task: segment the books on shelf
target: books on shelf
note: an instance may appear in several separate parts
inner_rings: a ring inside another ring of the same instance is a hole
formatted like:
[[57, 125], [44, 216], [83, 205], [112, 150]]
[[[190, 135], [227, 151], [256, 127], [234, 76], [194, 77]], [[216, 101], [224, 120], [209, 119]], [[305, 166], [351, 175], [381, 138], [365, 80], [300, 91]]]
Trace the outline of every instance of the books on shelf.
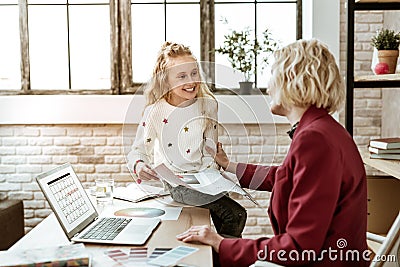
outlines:
[[377, 154], [371, 153], [370, 156], [370, 158], [375, 159], [387, 159], [396, 160], [400, 160], [400, 153], [398, 154]]
[[375, 159], [381, 159], [400, 160], [400, 137], [393, 137], [391, 138], [384, 138], [374, 139], [370, 140], [368, 149], [370, 153], [370, 158]]
[[7, 267], [13, 267], [56, 266], [66, 266], [70, 267], [75, 266], [91, 266], [91, 256], [82, 243], [77, 244], [65, 245], [64, 246], [48, 247], [20, 250], [0, 251], [0, 266]]
[[383, 149], [400, 149], [400, 137], [393, 137], [391, 138], [387, 138], [371, 139], [369, 143], [370, 147], [373, 147]]
[[400, 149], [382, 149], [369, 146], [369, 152], [376, 154], [398, 154], [400, 153]]

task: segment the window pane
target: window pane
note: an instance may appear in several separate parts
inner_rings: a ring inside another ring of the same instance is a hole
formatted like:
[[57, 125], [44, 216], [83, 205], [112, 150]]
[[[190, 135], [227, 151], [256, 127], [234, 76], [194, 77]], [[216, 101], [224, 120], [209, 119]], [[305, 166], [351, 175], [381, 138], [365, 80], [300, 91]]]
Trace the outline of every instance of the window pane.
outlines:
[[196, 3], [200, 4], [200, 1], [198, 0], [166, 0], [167, 3]]
[[71, 4], [102, 4], [106, 3], [104, 4], [109, 4], [110, 1], [108, 0], [69, 0], [68, 3]]
[[0, 7], [1, 5], [14, 4], [18, 4], [18, 0], [1, 0]]
[[167, 19], [166, 26], [166, 40], [183, 44], [189, 46], [194, 55], [199, 59], [200, 57], [200, 4], [191, 4], [177, 5], [167, 5], [167, 10], [166, 15]]
[[280, 40], [283, 45], [285, 45], [295, 41], [296, 39], [296, 4], [257, 4], [257, 26], [258, 34], [260, 34], [267, 28], [271, 30], [274, 35]]
[[71, 72], [71, 89], [110, 89], [110, 23], [109, 6], [104, 5], [94, 6], [96, 5], [80, 6], [70, 6], [70, 50]]
[[67, 2], [67, 0], [28, 0], [28, 2], [30, 5], [33, 4], [66, 4]]
[[[164, 4], [142, 4], [140, 5], [132, 5], [132, 55], [133, 81], [138, 83], [143, 82], [147, 82], [151, 77], [153, 68], [156, 62], [157, 54], [165, 40], [164, 33]], [[147, 15], [152, 13], [152, 16]]]
[[[257, 4], [257, 26], [258, 36], [261, 36], [263, 31], [267, 28], [271, 31], [273, 38], [279, 41], [280, 45], [283, 46], [293, 42], [296, 40], [296, 3], [289, 3], [287, 4]], [[266, 68], [263, 70], [262, 68], [258, 68], [257, 75], [257, 86], [259, 87], [266, 88], [270, 74], [270, 68]], [[262, 61], [258, 57], [258, 66], [261, 66]], [[286, 16], [282, 16], [283, 13]]]
[[67, 27], [66, 6], [29, 6], [28, 13], [29, 11], [29, 42], [31, 74], [31, 89], [68, 89], [68, 58], [67, 35]]
[[19, 25], [19, 19], [18, 6], [0, 6], [0, 33], [2, 40], [0, 43], [0, 90], [4, 89], [8, 90], [15, 89], [21, 89], [20, 62], [20, 48]]
[[131, 3], [158, 3], [162, 4], [165, 2], [162, 0], [131, 0]]
[[[254, 0], [215, 0], [215, 3], [219, 3], [230, 2], [243, 2], [248, 3], [246, 2], [253, 3], [254, 3]], [[242, 13], [237, 13], [240, 14]]]
[[[254, 35], [255, 21], [255, 8], [254, 4], [215, 4], [215, 47], [218, 48], [223, 45], [224, 40], [224, 36], [230, 33], [234, 30], [238, 31], [243, 30], [247, 27], [252, 30]], [[217, 65], [216, 72], [216, 81], [217, 87], [234, 88], [239, 88], [238, 82], [244, 80], [244, 76], [240, 72], [232, 70], [231, 65], [228, 60], [228, 57], [217, 53], [215, 56], [215, 61]], [[238, 14], [240, 14], [241, 18], [237, 18]], [[218, 65], [223, 65], [219, 67]]]

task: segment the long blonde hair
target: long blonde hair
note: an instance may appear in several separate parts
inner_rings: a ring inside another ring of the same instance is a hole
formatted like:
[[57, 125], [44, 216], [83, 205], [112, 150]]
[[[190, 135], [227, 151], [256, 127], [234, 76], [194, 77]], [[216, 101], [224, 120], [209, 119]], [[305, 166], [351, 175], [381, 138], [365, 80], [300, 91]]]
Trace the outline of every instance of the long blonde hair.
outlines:
[[169, 68], [173, 67], [168, 64], [174, 59], [180, 57], [189, 56], [194, 59], [199, 70], [200, 76], [202, 81], [199, 86], [201, 88], [198, 92], [196, 97], [211, 97], [215, 99], [212, 93], [208, 87], [204, 82], [203, 76], [201, 74], [201, 70], [196, 58], [195, 57], [189, 47], [182, 44], [174, 43], [166, 41], [162, 46], [158, 54], [157, 61], [153, 70], [152, 78], [150, 82], [148, 87], [144, 91], [147, 101], [146, 106], [150, 105], [154, 103], [162, 98], [168, 98], [170, 94], [170, 90], [167, 79]]
[[285, 107], [292, 105], [302, 106], [313, 105], [319, 108], [323, 108], [332, 113], [339, 110], [343, 104], [345, 96], [345, 90], [343, 78], [341, 76], [334, 57], [329, 50], [326, 45], [315, 39], [309, 40], [299, 40], [279, 50], [274, 53], [275, 61], [272, 67], [273, 73], [271, 79], [270, 86], [276, 89], [275, 101]]
[[[196, 62], [200, 77], [199, 89], [196, 96], [200, 102], [200, 111], [204, 114], [206, 118], [216, 117], [210, 112], [216, 112], [215, 110], [206, 108], [206, 102], [212, 100], [217, 104], [217, 101], [207, 85], [203, 77], [200, 66], [196, 58], [193, 54], [189, 47], [185, 46], [186, 45], [166, 41], [162, 46], [158, 54], [156, 63], [153, 71], [152, 78], [144, 92], [146, 99], [146, 107], [164, 98], [167, 101], [171, 94], [167, 79], [170, 67], [173, 67], [168, 64], [174, 59], [180, 57], [189, 56], [193, 58]], [[207, 118], [207, 126], [211, 123]]]

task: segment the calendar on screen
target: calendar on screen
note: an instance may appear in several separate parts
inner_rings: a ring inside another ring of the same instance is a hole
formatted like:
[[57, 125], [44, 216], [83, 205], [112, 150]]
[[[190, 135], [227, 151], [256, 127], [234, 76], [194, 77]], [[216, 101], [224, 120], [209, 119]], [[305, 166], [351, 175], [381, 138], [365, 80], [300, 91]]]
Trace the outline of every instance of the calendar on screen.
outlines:
[[86, 203], [83, 197], [81, 192], [78, 187], [75, 183], [73, 178], [69, 172], [52, 181], [48, 184], [51, 191], [68, 223], [72, 224], [82, 215], [89, 211], [89, 207]]

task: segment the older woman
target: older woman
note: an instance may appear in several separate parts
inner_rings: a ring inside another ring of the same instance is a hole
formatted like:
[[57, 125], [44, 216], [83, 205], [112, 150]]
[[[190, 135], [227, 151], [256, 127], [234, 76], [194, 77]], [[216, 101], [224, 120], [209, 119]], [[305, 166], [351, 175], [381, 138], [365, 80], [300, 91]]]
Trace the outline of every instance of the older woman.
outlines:
[[334, 58], [326, 46], [317, 40], [300, 40], [285, 47], [274, 53], [275, 61], [272, 67], [272, 76], [268, 91], [272, 98], [271, 113], [287, 117], [292, 127], [289, 134], [293, 141], [286, 157], [281, 166], [264, 166], [230, 162], [220, 143], [217, 145], [216, 160], [225, 170], [236, 174], [243, 187], [272, 192], [268, 212], [275, 235], [271, 238], [247, 239], [232, 239], [224, 238], [214, 232], [207, 226], [194, 226], [176, 237], [185, 242], [195, 241], [211, 245], [219, 255], [221, 266], [249, 266], [257, 260], [265, 260], [287, 266], [367, 266], [369, 254], [366, 243], [367, 206], [366, 175], [362, 160], [353, 139], [346, 131], [330, 114], [339, 110], [345, 96], [344, 85]]

